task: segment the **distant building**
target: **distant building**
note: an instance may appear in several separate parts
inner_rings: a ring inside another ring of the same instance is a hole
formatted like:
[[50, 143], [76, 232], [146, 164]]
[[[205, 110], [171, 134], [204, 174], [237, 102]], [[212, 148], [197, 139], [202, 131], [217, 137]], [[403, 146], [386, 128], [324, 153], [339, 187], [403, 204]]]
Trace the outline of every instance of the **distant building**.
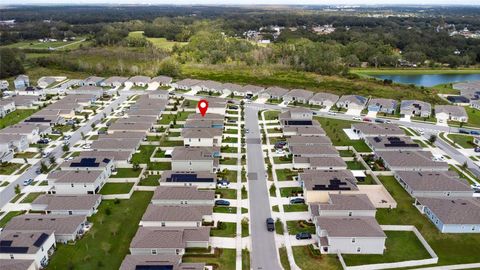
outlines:
[[377, 112], [389, 114], [394, 114], [397, 108], [397, 103], [398, 102], [392, 99], [376, 98], [371, 98], [368, 104], [368, 111], [371, 112]]
[[30, 86], [29, 79], [30, 78], [26, 75], [20, 75], [15, 78], [14, 83], [15, 89], [18, 90], [23, 89]]
[[401, 102], [400, 109], [400, 114], [407, 116], [428, 117], [430, 117], [432, 110], [431, 104], [426, 102], [415, 100], [404, 100]]

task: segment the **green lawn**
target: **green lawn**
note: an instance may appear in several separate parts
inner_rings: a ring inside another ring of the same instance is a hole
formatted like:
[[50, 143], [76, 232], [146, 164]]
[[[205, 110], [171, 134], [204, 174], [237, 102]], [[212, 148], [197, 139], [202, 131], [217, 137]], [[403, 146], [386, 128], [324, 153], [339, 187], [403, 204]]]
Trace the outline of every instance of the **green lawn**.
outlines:
[[[213, 212], [216, 213], [237, 214], [237, 207], [218, 206], [217, 207], [216, 205], [213, 209]], [[248, 209], [242, 207], [241, 210], [242, 214], [247, 213], [248, 213]]]
[[228, 138], [223, 138], [222, 141], [222, 143], [238, 143], [238, 138], [232, 137], [226, 137]]
[[102, 188], [100, 191], [100, 194], [104, 195], [115, 194], [124, 194], [129, 193], [132, 188], [134, 184], [135, 183], [106, 183]]
[[221, 237], [235, 237], [236, 235], [236, 228], [237, 224], [233, 222], [220, 222], [220, 224], [216, 227], [218, 228], [212, 228], [210, 232], [211, 237], [212, 236]]
[[468, 120], [467, 125], [469, 126], [476, 127], [480, 127], [480, 111], [470, 107], [465, 107], [468, 117]]
[[118, 269], [126, 254], [128, 254], [130, 243], [138, 228], [138, 224], [143, 214], [151, 199], [153, 192], [134, 192], [129, 200], [103, 200], [99, 206], [98, 213], [89, 219], [94, 225], [90, 231], [73, 245], [66, 245], [57, 243], [57, 248], [49, 263], [48, 268], [61, 270], [68, 269], [88, 270], [93, 269]]
[[150, 162], [149, 164], [148, 162], [147, 169], [150, 170], [156, 170], [160, 171], [171, 170], [171, 163], [169, 162]]
[[22, 152], [20, 153], [15, 153], [14, 158], [32, 158], [39, 153], [35, 152]]
[[139, 168], [136, 170], [132, 168], [117, 168], [116, 171], [117, 172], [116, 174], [111, 176], [111, 178], [135, 178], [139, 176], [141, 172], [141, 169]]
[[380, 255], [365, 255], [347, 254], [343, 255], [345, 262], [348, 266], [382, 263], [389, 263], [403, 261], [427, 259], [431, 257], [420, 241], [413, 232], [407, 231], [385, 231], [387, 238], [385, 243], [386, 247], [384, 254]]
[[153, 145], [140, 145], [139, 148], [139, 152], [134, 154], [132, 157], [131, 161], [132, 163], [145, 164], [150, 162], [150, 158], [157, 146]]
[[250, 269], [250, 251], [247, 249], [242, 249], [242, 269]]
[[304, 204], [285, 204], [284, 206], [283, 204], [284, 210], [284, 212], [299, 212], [308, 211], [308, 205]]
[[291, 270], [288, 258], [288, 255], [285, 247], [281, 247], [280, 249], [279, 247], [279, 255], [281, 263], [282, 266], [284, 270]]
[[280, 191], [281, 197], [287, 197], [298, 196], [295, 194], [299, 193], [303, 193], [303, 189], [300, 187], [283, 187], [285, 188], [280, 188]]
[[158, 186], [159, 184], [160, 175], [150, 175], [146, 177], [146, 178], [139, 181], [138, 186]]
[[304, 220], [290, 220], [292, 221], [287, 221], [287, 229], [290, 235], [296, 235], [297, 233], [304, 232], [308, 232], [312, 234], [315, 234], [315, 227], [313, 223], [310, 223]]
[[473, 136], [462, 134], [449, 134], [446, 136], [452, 140], [459, 145], [464, 148], [474, 148], [475, 146], [473, 143]]
[[236, 183], [237, 181], [237, 171], [231, 170], [226, 170], [226, 169], [216, 175], [221, 178], [226, 179], [230, 182], [232, 183]]
[[222, 146], [221, 148], [221, 152], [224, 153], [236, 153], [238, 152], [238, 148], [236, 147], [226, 146]]
[[31, 192], [33, 193], [29, 193], [20, 203], [31, 203], [37, 198], [41, 195], [45, 193], [43, 192]]
[[352, 170], [364, 170], [366, 169], [360, 161], [346, 161], [347, 167], [347, 169]]
[[277, 180], [280, 181], [289, 181], [293, 180], [293, 177], [298, 176], [298, 172], [293, 171], [289, 169], [278, 169], [276, 170]]
[[215, 193], [221, 195], [221, 198], [226, 199], [237, 199], [237, 190], [235, 189], [226, 189], [221, 188], [217, 189], [216, 189]]
[[319, 121], [322, 127], [331, 140], [334, 145], [339, 146], [353, 146], [357, 151], [362, 152], [371, 152], [371, 149], [367, 146], [363, 140], [350, 140], [343, 130], [343, 129], [347, 128], [351, 128], [351, 124], [356, 122], [351, 121], [334, 119], [325, 118], [319, 117], [314, 118]]
[[313, 254], [309, 246], [293, 246], [292, 249], [294, 258], [297, 265], [303, 270], [341, 270], [342, 266], [336, 257], [336, 255], [327, 255]]
[[238, 129], [226, 129], [222, 132], [225, 134], [238, 134]]
[[480, 234], [441, 234], [436, 227], [412, 205], [414, 201], [402, 187], [397, 182], [392, 176], [381, 176], [380, 179], [386, 188], [398, 204], [396, 209], [378, 209], [376, 217], [380, 224], [407, 225], [414, 225], [421, 233], [439, 257], [439, 265], [453, 264], [476, 263], [480, 262], [479, 253], [480, 255]]
[[266, 120], [277, 120], [278, 118], [279, 113], [280, 115], [280, 111], [266, 111], [264, 114], [265, 121]]
[[233, 158], [228, 157], [220, 159], [220, 164], [223, 165], [236, 165], [237, 163], [237, 158]]
[[14, 163], [10, 163], [9, 162], [5, 163], [2, 163], [0, 166], [0, 175], [10, 175], [20, 168], [21, 168], [23, 164]]
[[230, 270], [235, 270], [236, 264], [236, 249], [224, 249], [216, 248], [213, 255], [211, 254], [199, 255], [201, 254], [187, 254], [183, 255], [182, 260], [184, 262], [200, 263], [204, 263], [208, 265], [213, 267], [213, 269]]
[[171, 123], [175, 117], [175, 115], [173, 114], [163, 114], [162, 113], [161, 118], [157, 123], [161, 125], [167, 125]]
[[0, 221], [0, 228], [2, 228], [14, 217], [25, 213], [25, 211], [9, 211]]
[[274, 157], [273, 159], [275, 164], [285, 164], [292, 163], [293, 159], [292, 157], [288, 157], [282, 156], [280, 157]]
[[163, 147], [168, 147], [183, 146], [183, 141], [176, 141], [165, 139], [161, 141], [160, 146]]

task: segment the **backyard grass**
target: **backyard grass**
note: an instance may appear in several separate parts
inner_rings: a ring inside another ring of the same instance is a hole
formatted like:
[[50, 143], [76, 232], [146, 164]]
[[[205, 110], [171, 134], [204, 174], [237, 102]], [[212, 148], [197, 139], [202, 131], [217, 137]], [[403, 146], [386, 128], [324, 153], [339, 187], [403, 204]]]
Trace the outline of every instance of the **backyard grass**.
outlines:
[[212, 228], [210, 232], [210, 236], [217, 237], [235, 237], [236, 235], [236, 228], [237, 224], [233, 222], [220, 222], [220, 223], [216, 228]]
[[331, 140], [334, 145], [339, 146], [351, 146], [355, 148], [359, 152], [371, 152], [371, 149], [367, 146], [363, 140], [350, 140], [343, 130], [344, 129], [351, 128], [351, 124], [356, 122], [351, 121], [335, 119], [324, 118], [320, 117], [315, 117], [315, 120], [318, 120], [325, 131], [327, 135]]
[[292, 221], [287, 221], [287, 229], [290, 235], [295, 235], [301, 232], [308, 232], [312, 234], [313, 236], [315, 233], [315, 227], [313, 223], [310, 223], [304, 220], [290, 220]]
[[20, 153], [15, 153], [14, 158], [32, 158], [39, 153], [35, 152], [22, 152]]
[[226, 199], [237, 199], [237, 190], [233, 189], [216, 189], [215, 193], [221, 195], [221, 198]]
[[347, 169], [352, 170], [364, 170], [366, 169], [361, 162], [357, 161], [353, 160], [355, 161], [346, 161], [347, 167]]
[[142, 170], [140, 168], [136, 170], [132, 168], [117, 168], [116, 170], [116, 174], [111, 176], [111, 178], [135, 178], [139, 176]]
[[228, 157], [220, 159], [220, 164], [223, 165], [236, 165], [237, 163], [237, 158], [233, 158]]
[[183, 141], [176, 141], [165, 139], [161, 141], [160, 144], [161, 147], [168, 147], [183, 146]]
[[439, 257], [439, 265], [474, 263], [480, 262], [478, 255], [480, 252], [480, 234], [441, 234], [436, 227], [412, 205], [414, 201], [392, 176], [381, 176], [379, 178], [397, 203], [397, 209], [378, 209], [376, 217], [379, 223], [385, 225], [414, 225], [424, 237]]
[[273, 159], [275, 164], [287, 164], [292, 163], [293, 159], [290, 155], [290, 157], [280, 156], [282, 157], [274, 157]]
[[158, 186], [159, 184], [160, 175], [150, 175], [145, 178], [139, 181], [138, 186]]
[[140, 145], [139, 148], [139, 152], [135, 153], [132, 157], [131, 161], [133, 162], [131, 163], [144, 164], [148, 163], [150, 162], [150, 158], [157, 146], [153, 145]]
[[227, 137], [222, 139], [222, 143], [238, 143], [238, 138], [234, 137]]
[[364, 254], [366, 255], [348, 254], [342, 255], [347, 265], [351, 266], [381, 263], [389, 263], [403, 261], [427, 259], [431, 257], [420, 241], [412, 231], [384, 231], [387, 236], [385, 246], [387, 247], [383, 255], [376, 255]]
[[235, 265], [236, 259], [236, 249], [225, 249], [215, 248], [213, 256], [211, 254], [207, 254], [203, 256], [198, 254], [193, 255], [187, 254], [183, 255], [182, 260], [183, 262], [198, 263], [204, 263], [207, 265], [212, 266], [214, 270], [235, 270], [236, 264]]
[[447, 136], [457, 144], [464, 148], [474, 148], [475, 146], [473, 143], [473, 136], [461, 134], [448, 134]]
[[218, 173], [217, 176], [220, 178], [226, 179], [231, 183], [236, 183], [237, 181], [237, 171], [224, 169], [224, 170]]
[[284, 206], [283, 204], [284, 212], [299, 212], [308, 211], [308, 205], [304, 204], [285, 204]]
[[20, 203], [31, 203], [37, 198], [41, 195], [45, 193], [43, 192], [31, 192], [33, 193], [29, 193]]
[[160, 171], [171, 170], [171, 163], [169, 162], [149, 162], [147, 165], [147, 169], [150, 170], [156, 170]]
[[3, 228], [13, 217], [24, 214], [27, 211], [9, 211], [0, 221], [0, 228]]
[[124, 194], [129, 193], [132, 188], [134, 183], [106, 183], [102, 188], [100, 192], [100, 194], [104, 195], [115, 194]]
[[162, 118], [158, 121], [156, 122], [160, 125], [167, 125], [171, 123], [175, 117], [175, 115], [173, 114], [162, 114], [161, 117]]
[[341, 270], [342, 268], [340, 263], [336, 257], [336, 255], [327, 255], [313, 254], [309, 246], [293, 246], [292, 249], [294, 258], [297, 265], [303, 270], [320, 270], [318, 269], [327, 270]]
[[298, 176], [298, 172], [293, 171], [289, 169], [278, 169], [276, 170], [277, 180], [280, 181], [289, 181], [293, 180], [293, 177]]
[[277, 120], [278, 118], [279, 113], [280, 115], [280, 111], [275, 111], [269, 110], [271, 111], [266, 111], [264, 114], [264, 119], [267, 120]]
[[125, 256], [129, 251], [130, 243], [138, 228], [138, 224], [151, 199], [153, 192], [142, 192], [133, 192], [131, 199], [125, 200], [103, 200], [98, 209], [98, 213], [89, 219], [94, 225], [90, 231], [73, 245], [66, 245], [57, 243], [57, 248], [48, 265], [48, 269], [71, 269], [86, 270], [103, 268], [104, 269], [118, 269]]
[[284, 188], [280, 188], [280, 191], [281, 197], [294, 197], [298, 195], [296, 194], [303, 193], [303, 189], [300, 187], [282, 187]]
[[25, 119], [38, 110], [32, 109], [18, 109], [8, 114], [4, 117], [0, 119], [0, 129], [7, 127], [20, 122], [21, 121]]

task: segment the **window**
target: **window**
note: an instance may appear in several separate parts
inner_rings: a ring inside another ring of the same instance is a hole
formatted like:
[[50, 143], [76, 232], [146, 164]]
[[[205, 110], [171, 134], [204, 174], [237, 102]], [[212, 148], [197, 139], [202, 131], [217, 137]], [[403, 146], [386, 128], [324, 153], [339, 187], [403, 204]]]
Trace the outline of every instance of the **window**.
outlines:
[[151, 252], [152, 255], [156, 255], [157, 254], [157, 250], [156, 249], [152, 249]]
[[355, 243], [356, 241], [356, 239], [354, 238], [352, 238], [352, 243]]
[[74, 187], [74, 184], [72, 182], [71, 187]]
[[352, 216], [352, 212], [350, 212], [349, 211], [348, 216]]
[[162, 222], [161, 225], [163, 227], [165, 227], [165, 222]]
[[357, 249], [357, 252], [360, 252], [361, 250], [361, 248], [359, 246]]
[[10, 259], [14, 259], [14, 255], [12, 254], [10, 254]]

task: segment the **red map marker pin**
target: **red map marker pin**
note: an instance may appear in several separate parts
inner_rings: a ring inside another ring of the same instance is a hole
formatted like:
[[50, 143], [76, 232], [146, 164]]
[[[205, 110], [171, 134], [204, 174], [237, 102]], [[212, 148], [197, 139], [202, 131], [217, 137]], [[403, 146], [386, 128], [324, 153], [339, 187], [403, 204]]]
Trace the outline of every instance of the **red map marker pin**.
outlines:
[[198, 102], [197, 106], [202, 116], [203, 117], [204, 117], [207, 111], [208, 107], [208, 102], [205, 100], [203, 99]]

